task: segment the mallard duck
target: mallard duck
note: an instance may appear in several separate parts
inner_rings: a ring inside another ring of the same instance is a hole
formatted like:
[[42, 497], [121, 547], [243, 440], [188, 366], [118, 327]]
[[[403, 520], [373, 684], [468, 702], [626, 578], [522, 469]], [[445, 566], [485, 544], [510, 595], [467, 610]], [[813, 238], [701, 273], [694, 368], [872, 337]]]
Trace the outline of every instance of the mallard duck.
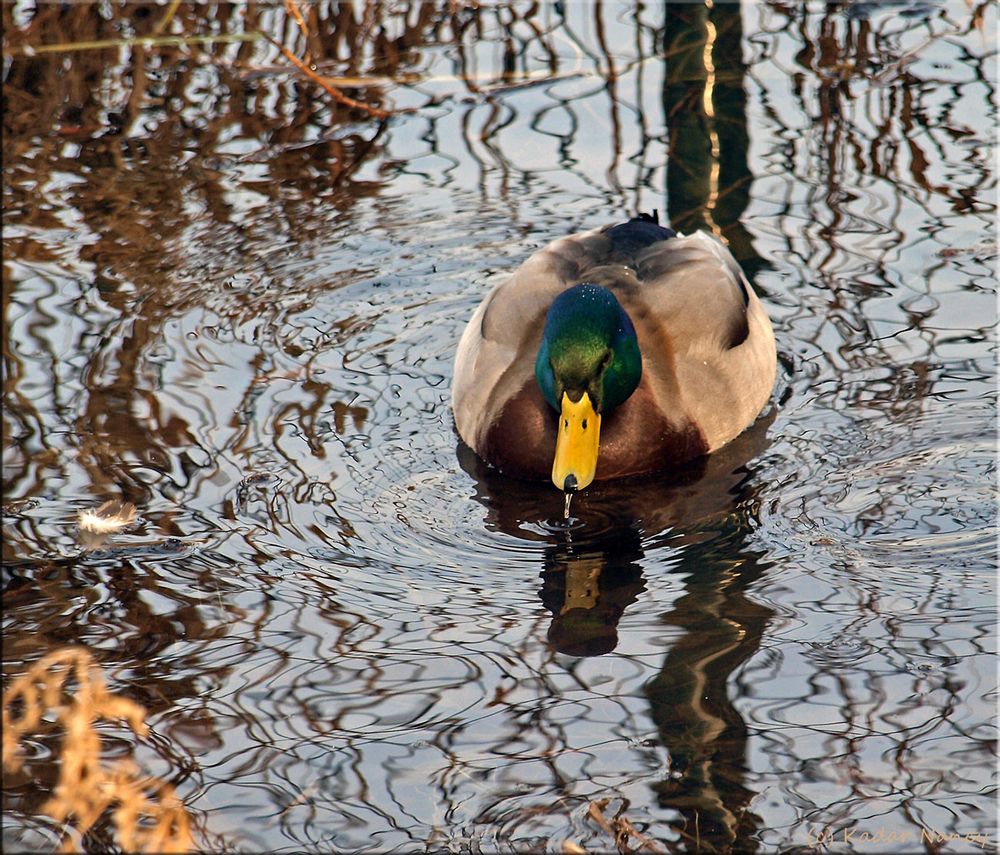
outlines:
[[767, 314], [729, 251], [701, 231], [684, 237], [659, 224], [655, 213], [557, 240], [531, 255], [511, 277], [490, 291], [465, 328], [456, 354], [452, 399], [456, 427], [465, 444], [503, 473], [522, 478], [550, 479], [557, 488], [571, 493], [597, 480], [672, 470], [731, 441], [755, 420], [770, 398], [776, 370], [775, 340]]

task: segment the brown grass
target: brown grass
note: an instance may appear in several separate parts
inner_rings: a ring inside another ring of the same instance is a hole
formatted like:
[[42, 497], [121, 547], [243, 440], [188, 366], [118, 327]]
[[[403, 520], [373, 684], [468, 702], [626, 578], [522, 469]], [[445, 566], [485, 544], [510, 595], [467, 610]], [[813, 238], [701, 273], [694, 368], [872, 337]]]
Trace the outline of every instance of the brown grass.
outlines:
[[69, 647], [50, 653], [31, 666], [28, 672], [12, 681], [2, 698], [2, 760], [5, 771], [14, 772], [22, 767], [21, 738], [47, 729], [45, 718], [51, 714], [64, 733], [59, 760], [59, 781], [42, 811], [69, 827], [59, 849], [63, 853], [83, 850], [83, 837], [109, 810], [120, 848], [130, 852], [187, 852], [193, 848], [189, 817], [170, 785], [142, 774], [130, 759], [108, 763], [101, 760], [101, 739], [96, 727], [100, 721], [125, 721], [136, 736], [147, 736], [144, 707], [109, 692], [102, 673], [87, 650]]
[[638, 849], [660, 854], [664, 851], [660, 845], [637, 830], [627, 818], [623, 816], [621, 809], [610, 821], [605, 817], [604, 812], [611, 800], [607, 799], [600, 799], [589, 803], [587, 816], [599, 826], [614, 839], [616, 847], [620, 853], [630, 853], [634, 851], [631, 846], [632, 840], [636, 842]]

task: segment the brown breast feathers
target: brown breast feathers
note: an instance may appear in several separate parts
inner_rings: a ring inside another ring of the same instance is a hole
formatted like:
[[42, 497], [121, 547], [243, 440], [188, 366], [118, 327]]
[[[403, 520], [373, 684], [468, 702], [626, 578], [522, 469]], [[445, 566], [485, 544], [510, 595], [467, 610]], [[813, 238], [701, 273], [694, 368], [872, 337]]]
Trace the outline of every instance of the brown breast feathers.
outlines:
[[[706, 453], [707, 443], [698, 428], [686, 419], [676, 423], [668, 420], [655, 404], [644, 380], [626, 402], [602, 418], [600, 446], [596, 478], [600, 480], [660, 471], [678, 467]], [[531, 378], [507, 403], [486, 433], [480, 455], [504, 473], [515, 477], [548, 480], [551, 473], [558, 420], [557, 414], [545, 401], [535, 380]]]

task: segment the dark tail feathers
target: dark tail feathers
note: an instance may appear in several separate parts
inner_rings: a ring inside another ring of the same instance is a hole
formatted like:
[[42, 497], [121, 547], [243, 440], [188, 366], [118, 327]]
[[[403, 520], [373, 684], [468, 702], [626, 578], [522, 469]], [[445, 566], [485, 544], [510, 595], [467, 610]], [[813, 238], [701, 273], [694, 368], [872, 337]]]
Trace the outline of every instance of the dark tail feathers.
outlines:
[[607, 228], [605, 233], [612, 243], [612, 254], [618, 257], [627, 264], [632, 264], [637, 254], [650, 245], [676, 236], [673, 230], [659, 225], [658, 211], [654, 209], [652, 214], [640, 213], [627, 222]]

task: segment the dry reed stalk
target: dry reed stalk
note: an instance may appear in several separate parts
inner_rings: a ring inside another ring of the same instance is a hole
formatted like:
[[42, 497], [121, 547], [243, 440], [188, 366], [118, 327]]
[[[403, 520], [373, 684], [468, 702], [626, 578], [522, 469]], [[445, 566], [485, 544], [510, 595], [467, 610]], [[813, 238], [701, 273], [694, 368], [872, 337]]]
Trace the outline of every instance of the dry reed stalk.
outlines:
[[629, 844], [634, 839], [637, 843], [639, 848], [655, 853], [660, 853], [664, 851], [657, 842], [638, 831], [627, 818], [621, 815], [622, 811], [609, 821], [603, 814], [611, 799], [599, 799], [590, 803], [588, 807], [587, 816], [597, 824], [614, 839], [616, 846], [620, 852], [625, 853], [632, 851]]
[[[14, 679], [2, 696], [2, 759], [5, 770], [16, 771], [23, 765], [19, 752], [21, 738], [40, 729], [43, 717], [52, 710], [64, 733], [59, 759], [59, 778], [53, 794], [41, 810], [57, 821], [71, 825], [58, 851], [73, 852], [81, 850], [83, 837], [112, 806], [112, 819], [122, 849], [132, 852], [186, 852], [194, 848], [188, 815], [171, 786], [149, 776], [143, 777], [134, 764], [125, 759], [110, 765], [101, 762], [101, 742], [95, 727], [99, 720], [124, 720], [139, 738], [148, 734], [143, 706], [110, 693], [101, 671], [87, 650], [69, 647], [54, 651], [33, 664], [26, 674]], [[68, 686], [71, 677], [76, 686]]]
[[294, 1], [295, 0], [285, 0], [284, 4], [287, 12], [293, 17], [306, 39], [309, 37], [309, 31], [307, 25]]
[[154, 36], [158, 36], [168, 27], [180, 6], [181, 0], [171, 0], [170, 4], [162, 18], [157, 22], [152, 31]]
[[35, 45], [22, 45], [3, 52], [4, 57], [12, 57], [19, 54], [30, 57], [47, 53], [63, 53], [131, 47], [153, 48], [162, 46], [179, 47], [208, 44], [257, 41], [263, 36], [260, 32], [194, 36], [144, 36], [116, 39], [104, 39], [85, 41]]
[[321, 87], [338, 102], [346, 106], [363, 111], [376, 118], [383, 119], [389, 118], [392, 114], [388, 111], [368, 105], [351, 98], [328, 83], [319, 75], [311, 69], [283, 45], [265, 33], [264, 37], [274, 46], [307, 77]]

